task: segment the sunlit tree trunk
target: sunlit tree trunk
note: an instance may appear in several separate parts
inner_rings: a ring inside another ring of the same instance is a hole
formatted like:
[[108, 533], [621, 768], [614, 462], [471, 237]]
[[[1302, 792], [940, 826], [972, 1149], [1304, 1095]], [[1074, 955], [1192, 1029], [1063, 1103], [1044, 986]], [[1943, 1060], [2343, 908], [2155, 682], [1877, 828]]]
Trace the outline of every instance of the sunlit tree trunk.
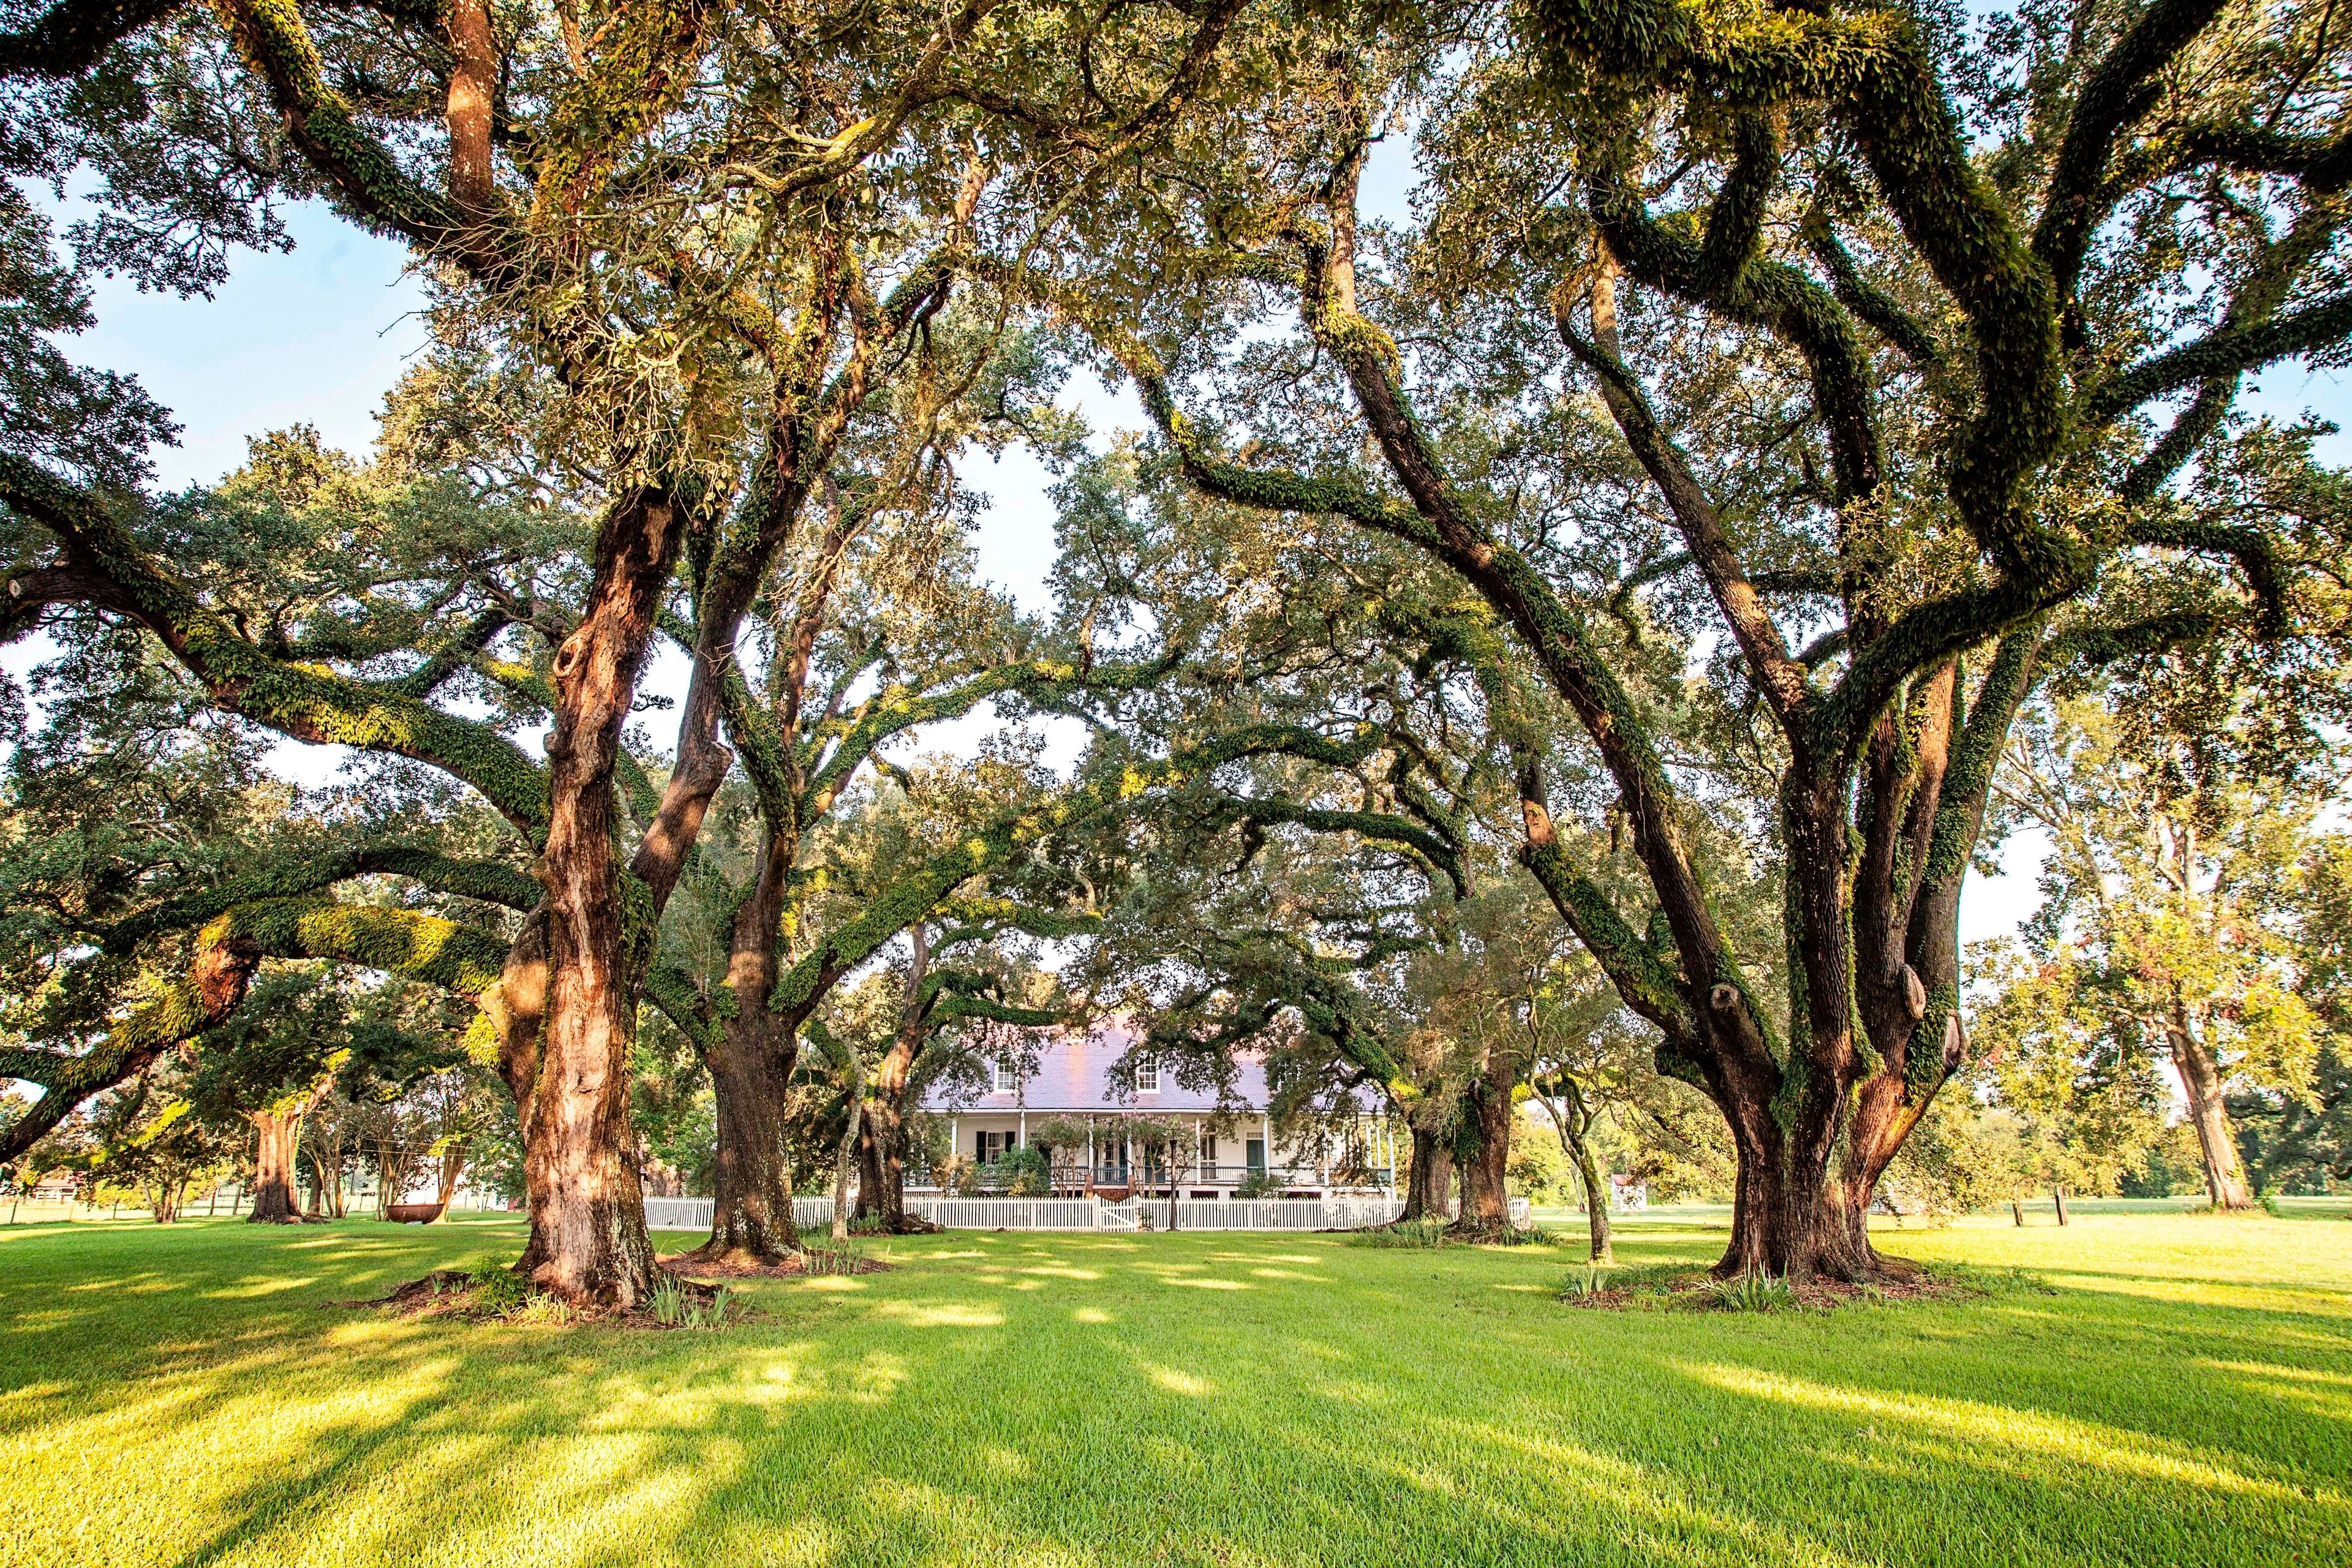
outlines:
[[299, 1221], [296, 1186], [300, 1131], [304, 1118], [323, 1101], [331, 1086], [331, 1079], [324, 1079], [306, 1092], [286, 1098], [266, 1109], [247, 1115], [257, 1135], [253, 1208], [247, 1216], [249, 1223], [289, 1224]]
[[2217, 1210], [2245, 1210], [2255, 1206], [2228, 1116], [2222, 1075], [2210, 1049], [2194, 1030], [2184, 1005], [2176, 998], [2165, 1024], [2168, 1048], [2184, 1089], [2190, 1121], [2198, 1138], [2210, 1202]]

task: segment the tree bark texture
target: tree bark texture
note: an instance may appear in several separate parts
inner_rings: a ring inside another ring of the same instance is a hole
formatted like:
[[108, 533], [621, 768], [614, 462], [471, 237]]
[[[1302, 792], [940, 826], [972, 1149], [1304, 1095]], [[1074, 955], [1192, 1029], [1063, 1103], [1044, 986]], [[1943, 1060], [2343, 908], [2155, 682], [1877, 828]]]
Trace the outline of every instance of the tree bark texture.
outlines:
[[652, 930], [641, 884], [624, 879], [618, 859], [614, 772], [621, 738], [660, 602], [682, 542], [684, 519], [672, 496], [646, 488], [616, 501], [602, 521], [586, 611], [551, 661], [556, 718], [548, 739], [550, 823], [537, 870], [545, 889], [546, 1008], [523, 1124], [531, 1234], [520, 1267], [541, 1289], [572, 1301], [630, 1307], [651, 1291], [654, 1268], [637, 1172], [629, 1157], [629, 1068], [640, 973]]
[[1492, 1068], [1473, 1080], [1465, 1099], [1461, 1134], [1454, 1152], [1461, 1174], [1462, 1198], [1454, 1227], [1466, 1234], [1488, 1235], [1511, 1229], [1506, 1175], [1514, 1113], [1510, 1092], [1510, 1072]]
[[1405, 1202], [1400, 1215], [1400, 1222], [1430, 1218], [1451, 1219], [1453, 1205], [1453, 1153], [1441, 1131], [1407, 1119], [1412, 1143]]
[[303, 1113], [302, 1110], [254, 1112], [249, 1119], [257, 1132], [256, 1163], [252, 1208], [247, 1216], [249, 1223], [296, 1224], [299, 1218], [294, 1185], [294, 1163]]
[[737, 1003], [707, 1058], [713, 1082], [718, 1130], [713, 1232], [700, 1255], [778, 1262], [798, 1251], [801, 1241], [792, 1215], [792, 1187], [785, 1146], [788, 1088], [799, 1050], [796, 1027], [777, 1016], [766, 1004], [777, 975], [775, 954], [789, 856], [772, 837], [763, 847], [751, 894], [734, 912], [727, 983]]
[[2255, 1205], [2228, 1117], [2222, 1075], [2211, 1050], [2191, 1027], [2185, 1007], [2176, 1004], [2167, 1023], [2168, 1046], [2184, 1088], [2190, 1121], [2198, 1137], [2210, 1205], [2219, 1210], [2246, 1210]]

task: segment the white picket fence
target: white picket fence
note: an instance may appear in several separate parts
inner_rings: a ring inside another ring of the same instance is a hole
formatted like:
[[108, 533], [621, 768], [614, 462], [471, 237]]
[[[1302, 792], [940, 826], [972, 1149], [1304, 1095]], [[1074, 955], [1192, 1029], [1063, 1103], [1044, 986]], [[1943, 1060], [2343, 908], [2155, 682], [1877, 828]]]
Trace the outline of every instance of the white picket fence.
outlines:
[[[910, 1194], [906, 1204], [908, 1212], [947, 1229], [1120, 1232], [1167, 1228], [1168, 1205], [1165, 1199], [1134, 1198], [1116, 1204], [1097, 1198], [950, 1197]], [[1386, 1224], [1397, 1218], [1402, 1201], [1391, 1195], [1312, 1200], [1179, 1201], [1175, 1223], [1180, 1230], [1305, 1231], [1359, 1228]], [[646, 1198], [645, 1204], [648, 1226], [658, 1230], [708, 1230], [712, 1222], [713, 1201], [706, 1198]], [[808, 1230], [830, 1226], [833, 1205], [827, 1197], [799, 1197], [793, 1202], [794, 1225]]]

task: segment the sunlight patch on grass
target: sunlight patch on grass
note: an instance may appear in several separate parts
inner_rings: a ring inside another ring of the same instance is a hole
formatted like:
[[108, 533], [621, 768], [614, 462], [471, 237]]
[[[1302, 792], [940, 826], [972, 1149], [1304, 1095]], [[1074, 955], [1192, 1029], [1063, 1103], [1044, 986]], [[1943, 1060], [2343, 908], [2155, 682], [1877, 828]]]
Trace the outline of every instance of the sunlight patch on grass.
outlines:
[[2305, 1490], [2244, 1473], [2144, 1438], [2138, 1442], [2112, 1428], [1998, 1405], [1916, 1395], [1895, 1397], [1725, 1364], [1671, 1363], [1696, 1381], [1734, 1393], [1812, 1409], [1864, 1416], [1888, 1424], [1884, 1435], [1874, 1426], [1864, 1436], [1870, 1441], [1930, 1433], [1954, 1440], [1943, 1452], [1955, 1458], [1974, 1455], [1979, 1464], [1993, 1452], [2005, 1451], [2019, 1464], [2061, 1460], [2141, 1479], [2155, 1479], [2279, 1500], [2310, 1497], [2331, 1508], [2344, 1507], [2347, 1495], [2330, 1487]]
[[[754, 1315], [724, 1334], [468, 1324], [329, 1308], [423, 1273], [520, 1249], [515, 1223], [398, 1229], [363, 1221], [292, 1233], [244, 1226], [58, 1229], [36, 1242], [0, 1237], [0, 1563], [11, 1568], [688, 1568], [798, 1562], [843, 1568], [1352, 1567], [1368, 1563], [1513, 1568], [1833, 1568], [1903, 1562], [1964, 1568], [2352, 1562], [2352, 1423], [2340, 1408], [2352, 1374], [2352, 1226], [2160, 1215], [2018, 1233], [1975, 1222], [1881, 1239], [1891, 1249], [1994, 1272], [2025, 1268], [2055, 1288], [1757, 1322], [1684, 1313], [1577, 1311], [1558, 1300], [1560, 1253], [1546, 1248], [1386, 1251], [1287, 1235], [893, 1238], [890, 1273], [751, 1284]], [[1626, 1267], [1692, 1268], [1720, 1250], [1720, 1230], [1676, 1220], [1618, 1237]], [[2290, 1304], [2212, 1306], [2215, 1281]]]
[[1204, 1378], [1160, 1364], [1147, 1362], [1142, 1364], [1151, 1382], [1166, 1391], [1194, 1398], [1213, 1397], [1216, 1392], [1214, 1384]]
[[992, 1328], [1003, 1326], [1006, 1321], [1003, 1310], [976, 1302], [949, 1301], [928, 1303], [889, 1301], [878, 1303], [875, 1316], [916, 1328]]

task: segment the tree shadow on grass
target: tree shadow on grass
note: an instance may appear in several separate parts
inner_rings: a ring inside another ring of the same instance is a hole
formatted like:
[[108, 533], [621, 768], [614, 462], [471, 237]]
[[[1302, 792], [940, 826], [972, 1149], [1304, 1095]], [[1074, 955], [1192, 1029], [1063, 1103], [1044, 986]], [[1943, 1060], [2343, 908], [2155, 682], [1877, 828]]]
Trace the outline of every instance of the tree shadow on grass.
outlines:
[[[1573, 1312], [1554, 1298], [1568, 1271], [1556, 1250], [1367, 1250], [1334, 1238], [952, 1237], [892, 1244], [894, 1274], [753, 1286], [756, 1321], [717, 1334], [425, 1324], [320, 1307], [520, 1237], [364, 1233], [174, 1243], [137, 1259], [95, 1246], [33, 1269], [36, 1290], [0, 1289], [0, 1460], [36, 1447], [91, 1453], [140, 1487], [104, 1497], [103, 1561], [179, 1564], [535, 1563], [592, 1567], [696, 1563], [1480, 1563], [1663, 1564], [2329, 1560], [2346, 1542], [2344, 1426], [2328, 1406], [2264, 1390], [2247, 1365], [2352, 1374], [2344, 1321], [2069, 1289], [1961, 1302], [1786, 1316]], [[90, 1495], [33, 1472], [14, 1506], [28, 1528], [92, 1510]], [[76, 1314], [69, 1337], [34, 1322], [57, 1300]], [[253, 1296], [230, 1288], [292, 1278], [309, 1283]]]

